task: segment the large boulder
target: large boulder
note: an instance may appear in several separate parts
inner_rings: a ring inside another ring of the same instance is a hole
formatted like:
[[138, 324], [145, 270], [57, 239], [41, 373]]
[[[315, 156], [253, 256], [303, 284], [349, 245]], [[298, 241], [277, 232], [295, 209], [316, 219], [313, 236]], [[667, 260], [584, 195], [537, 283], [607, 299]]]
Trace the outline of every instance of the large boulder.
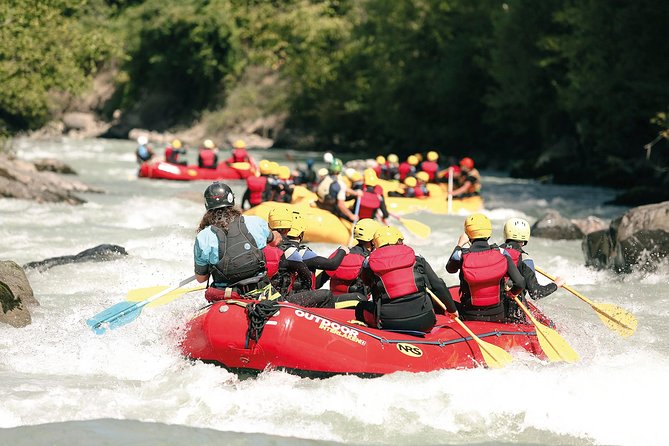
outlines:
[[652, 271], [656, 268], [657, 264], [669, 255], [669, 201], [660, 203], [642, 206], [631, 209], [621, 217], [613, 221], [608, 230], [597, 231], [587, 235], [583, 241], [582, 246], [586, 260], [586, 264], [600, 268], [611, 268], [621, 272], [629, 272], [636, 268]]
[[19, 265], [12, 261], [0, 261], [0, 298], [1, 302], [0, 323], [5, 323], [17, 327], [22, 327], [31, 324], [31, 316], [28, 307], [40, 305], [35, 298], [32, 289], [24, 271]]
[[29, 269], [29, 268], [43, 271], [55, 266], [67, 264], [94, 261], [104, 261], [117, 259], [121, 256], [127, 256], [127, 251], [122, 246], [110, 244], [103, 244], [87, 249], [75, 255], [62, 256], [50, 258], [40, 261], [31, 262], [24, 265], [24, 268]]
[[554, 210], [550, 210], [543, 216], [535, 222], [531, 229], [531, 233], [533, 237], [537, 237], [560, 240], [561, 239], [571, 240], [583, 238], [583, 231], [575, 224], [570, 220], [564, 217], [558, 212]]

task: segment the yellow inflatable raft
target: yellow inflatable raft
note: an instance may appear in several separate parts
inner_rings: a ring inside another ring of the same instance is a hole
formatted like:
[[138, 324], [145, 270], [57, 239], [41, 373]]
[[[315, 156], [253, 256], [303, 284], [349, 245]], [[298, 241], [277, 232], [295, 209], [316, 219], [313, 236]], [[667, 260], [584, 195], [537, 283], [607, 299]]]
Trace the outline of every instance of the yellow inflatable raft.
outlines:
[[300, 213], [307, 223], [307, 228], [304, 235], [304, 241], [309, 242], [318, 242], [348, 245], [351, 237], [352, 223], [337, 217], [328, 211], [315, 207], [310, 206], [308, 202], [305, 201], [298, 204], [287, 204], [275, 202], [264, 202], [248, 210], [244, 211], [244, 215], [255, 215], [267, 220], [269, 212], [276, 207], [285, 207]]

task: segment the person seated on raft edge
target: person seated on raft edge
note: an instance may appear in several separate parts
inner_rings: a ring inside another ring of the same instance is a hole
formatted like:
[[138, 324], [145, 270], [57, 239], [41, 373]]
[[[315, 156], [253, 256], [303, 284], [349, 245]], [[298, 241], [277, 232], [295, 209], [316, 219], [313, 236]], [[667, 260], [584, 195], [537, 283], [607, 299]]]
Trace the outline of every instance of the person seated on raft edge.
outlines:
[[[463, 320], [472, 320], [502, 322], [506, 321], [504, 300], [508, 298], [505, 291], [505, 286], [510, 288], [510, 292], [514, 295], [518, 295], [525, 287], [525, 280], [514, 263], [508, 252], [494, 244], [490, 245], [488, 241], [492, 234], [492, 223], [484, 214], [474, 214], [467, 217], [464, 222], [464, 232], [460, 237], [457, 244], [446, 265], [446, 270], [450, 273], [455, 273], [459, 271], [460, 285], [460, 302], [457, 306]], [[512, 282], [505, 284], [507, 275]], [[469, 248], [462, 247], [467, 243], [471, 243]]]
[[460, 168], [460, 172], [458, 176], [454, 176], [454, 180], [457, 180], [457, 186], [452, 192], [452, 197], [457, 199], [480, 195], [481, 183], [481, 179], [480, 174], [477, 169], [474, 168], [474, 162], [469, 156], [461, 159], [459, 164]]
[[439, 166], [437, 162], [439, 158], [438, 152], [432, 150], [427, 153], [427, 160], [422, 162], [420, 166], [421, 171], [426, 173], [428, 175], [428, 179], [424, 182], [435, 182], [439, 171]]
[[142, 163], [150, 161], [154, 157], [154, 152], [150, 144], [147, 136], [142, 135], [137, 138], [138, 147], [135, 152], [136, 156], [137, 163], [141, 165]]
[[212, 140], [208, 139], [204, 141], [203, 146], [199, 146], [198, 163], [199, 168], [217, 169], [218, 165], [218, 158], [217, 149], [215, 145]]
[[411, 176], [406, 178], [401, 186], [402, 190], [401, 192], [395, 191], [389, 191], [388, 195], [392, 197], [417, 198], [423, 194], [422, 190], [418, 190], [417, 185], [417, 181], [415, 177]]
[[[521, 300], [525, 300], [524, 296], [528, 295], [534, 300], [548, 296], [564, 285], [565, 281], [562, 277], [556, 277], [555, 280], [545, 285], [539, 284], [534, 267], [534, 262], [528, 258], [523, 258], [523, 254], [527, 254], [522, 248], [527, 245], [530, 238], [531, 229], [529, 224], [526, 220], [518, 218], [510, 218], [504, 225], [503, 230], [505, 243], [499, 246], [507, 251], [523, 276], [526, 282], [525, 292], [518, 296]], [[507, 320], [522, 322], [526, 322], [525, 315], [514, 300], [505, 299]]]
[[423, 171], [417, 173], [415, 177], [417, 182], [415, 189], [415, 193], [417, 198], [427, 198], [430, 196], [430, 192], [427, 186], [429, 179], [429, 174]]
[[[363, 218], [355, 224], [353, 231], [353, 236], [357, 243], [344, 258], [339, 267], [333, 271], [326, 271], [318, 276], [316, 282], [316, 289], [321, 288], [325, 283], [330, 282], [330, 289], [334, 295], [355, 292], [366, 296], [370, 293], [361, 278], [362, 265], [364, 261], [371, 253], [373, 249], [372, 239], [376, 230], [381, 227], [381, 224], [374, 220], [369, 218]], [[330, 259], [337, 254], [337, 250], [330, 255]]]
[[230, 157], [223, 161], [229, 166], [235, 163], [239, 163], [244, 162], [252, 164], [252, 161], [246, 149], [246, 144], [242, 139], [234, 141], [232, 145], [233, 149]]
[[328, 175], [323, 178], [317, 189], [318, 200], [316, 204], [319, 208], [326, 210], [338, 217], [354, 222], [358, 220], [358, 216], [356, 215], [347, 208], [345, 201], [348, 193], [358, 195], [362, 195], [362, 191], [351, 191], [346, 185], [340, 175], [343, 167], [343, 163], [339, 158], [334, 158], [328, 169]]
[[386, 224], [386, 220], [390, 215], [387, 209], [385, 201], [383, 188], [378, 183], [378, 178], [374, 169], [368, 168], [363, 173], [362, 195], [360, 197], [360, 205], [358, 215], [359, 220], [367, 218], [375, 219], [380, 216], [381, 221]]
[[[271, 201], [273, 184], [270, 180], [271, 169], [272, 167], [270, 161], [266, 160], [262, 160], [259, 162], [258, 169], [254, 175], [249, 175], [246, 179], [247, 188], [242, 198], [241, 209], [248, 209], [256, 206], [266, 201]], [[248, 203], [248, 208], [246, 207], [246, 203]]]
[[294, 183], [291, 178], [292, 174], [288, 166], [279, 166], [277, 175], [278, 177], [278, 181], [276, 186], [278, 190], [274, 197], [274, 201], [285, 203], [291, 203], [294, 190]]
[[[356, 293], [350, 293], [335, 295], [329, 289], [319, 290], [315, 289], [316, 278], [315, 273], [317, 268], [325, 271], [337, 269], [345, 256], [350, 250], [346, 247], [340, 247], [333, 258], [327, 259], [319, 256], [307, 247], [301, 244], [304, 232], [306, 228], [306, 223], [299, 213], [292, 211], [290, 228], [283, 228], [279, 231], [285, 237], [278, 247], [293, 261], [301, 261], [307, 268], [309, 272], [307, 277], [302, 273], [298, 275], [284, 275], [277, 277], [276, 282], [285, 300], [306, 307], [337, 308], [352, 307], [362, 300], [366, 300], [366, 296]], [[280, 210], [272, 216], [274, 218], [283, 220], [279, 225], [286, 226], [287, 215]]]
[[205, 207], [206, 211], [199, 224], [194, 244], [194, 268], [196, 280], [201, 283], [212, 280], [205, 293], [205, 297], [209, 302], [231, 297], [239, 297], [251, 291], [262, 288], [268, 284], [265, 266], [265, 259], [262, 249], [268, 244], [277, 245], [282, 239], [278, 233], [271, 231], [266, 221], [257, 216], [242, 216], [240, 209], [234, 207], [235, 198], [228, 184], [214, 181], [204, 192]]
[[373, 300], [359, 303], [356, 309], [356, 318], [372, 327], [393, 330], [410, 330], [428, 333], [436, 323], [435, 311], [430, 297], [427, 292], [428, 287], [444, 303], [450, 314], [457, 316], [457, 308], [444, 282], [438, 277], [429, 264], [422, 256], [416, 255], [412, 248], [403, 244], [403, 234], [395, 227], [385, 226], [376, 230], [373, 237], [374, 250], [363, 263], [362, 272], [363, 282], [370, 288]]
[[188, 164], [187, 160], [183, 160], [179, 159], [180, 155], [186, 156], [187, 152], [185, 147], [182, 148], [182, 142], [178, 139], [174, 139], [168, 147], [166, 147], [164, 154], [165, 160], [167, 163], [186, 166]]

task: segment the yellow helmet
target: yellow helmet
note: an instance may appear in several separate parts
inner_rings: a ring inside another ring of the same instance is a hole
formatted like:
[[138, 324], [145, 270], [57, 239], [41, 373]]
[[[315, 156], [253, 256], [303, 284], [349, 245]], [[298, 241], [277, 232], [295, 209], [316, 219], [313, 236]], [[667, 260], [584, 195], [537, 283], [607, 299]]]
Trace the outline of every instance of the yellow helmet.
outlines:
[[422, 153], [418, 152], [413, 155], [417, 158], [418, 162], [422, 162], [423, 161], [423, 157]]
[[518, 218], [510, 218], [505, 224], [503, 229], [504, 235], [505, 240], [510, 240], [523, 241], [527, 242], [530, 238], [530, 225], [526, 220]]
[[361, 173], [357, 171], [353, 171], [349, 177], [351, 181], [351, 182], [355, 183], [363, 180], [363, 177]]
[[211, 139], [208, 139], [204, 141], [204, 147], [208, 149], [212, 149], [216, 146], [215, 145]]
[[180, 149], [182, 146], [182, 142], [178, 139], [174, 139], [171, 144], [173, 148], [178, 149]]
[[481, 239], [488, 239], [492, 234], [492, 223], [485, 215], [478, 213], [480, 214], [472, 214], [465, 219], [464, 226], [465, 232], [470, 240]]
[[290, 229], [287, 234], [290, 237], [298, 237], [306, 230], [307, 226], [306, 220], [297, 212], [293, 210], [292, 215], [292, 224]]
[[383, 156], [380, 155], [375, 158], [377, 159], [375, 159], [378, 164], [385, 164], [386, 162], [386, 158]]
[[234, 141], [233, 146], [233, 148], [238, 149], [245, 149], [246, 147], [246, 145], [244, 141], [240, 139], [241, 140], [238, 140]]
[[368, 242], [372, 240], [374, 236], [375, 232], [381, 225], [375, 220], [369, 218], [365, 218], [360, 220], [355, 224], [354, 231], [354, 238], [357, 240]]
[[317, 171], [317, 175], [320, 177], [323, 177], [328, 175], [328, 171], [327, 168], [321, 168]]
[[415, 176], [417, 180], [419, 180], [426, 183], [429, 181], [429, 175], [427, 172], [421, 171], [419, 172], [417, 172]]
[[427, 153], [427, 157], [428, 161], [432, 161], [433, 162], [438, 160], [439, 156], [437, 152], [435, 151], [430, 151]]
[[408, 164], [415, 166], [417, 165], [419, 161], [417, 157], [414, 155], [409, 155], [407, 159]]
[[389, 156], [388, 154], [387, 161], [390, 163], [398, 163], [399, 161], [399, 159], [397, 155], [395, 154], [390, 154]]
[[416, 178], [412, 177], [408, 177], [404, 179], [404, 184], [409, 187], [414, 187], [417, 185], [417, 181]]
[[280, 166], [277, 162], [271, 161], [270, 162], [270, 174], [273, 175], [277, 175]]
[[378, 183], [378, 178], [376, 173], [373, 169], [369, 168], [363, 172], [364, 179], [364, 183], [368, 186], [376, 186]]
[[380, 248], [387, 245], [394, 245], [398, 243], [404, 239], [403, 235], [396, 227], [390, 226], [382, 226], [375, 231], [373, 238], [373, 244], [376, 249]]
[[292, 212], [288, 209], [284, 207], [276, 207], [271, 210], [268, 215], [268, 222], [270, 229], [289, 229], [292, 227], [293, 217]]
[[280, 166], [277, 170], [277, 174], [279, 178], [279, 179], [286, 180], [290, 179], [291, 175], [290, 167], [286, 166]]
[[272, 170], [271, 162], [265, 159], [262, 159], [258, 164], [259, 169], [261, 175], [270, 175]]

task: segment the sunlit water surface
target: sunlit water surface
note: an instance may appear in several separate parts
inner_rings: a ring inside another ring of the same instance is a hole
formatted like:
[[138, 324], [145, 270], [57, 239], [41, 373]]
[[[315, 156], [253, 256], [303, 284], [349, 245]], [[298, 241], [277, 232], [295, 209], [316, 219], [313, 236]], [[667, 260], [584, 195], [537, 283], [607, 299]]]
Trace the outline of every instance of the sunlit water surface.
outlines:
[[[584, 359], [576, 365], [545, 363], [521, 354], [507, 369], [446, 370], [419, 374], [398, 373], [375, 379], [342, 376], [321, 380], [303, 379], [279, 371], [265, 372], [256, 379], [241, 379], [219, 367], [185, 361], [176, 347], [186, 321], [205, 302], [200, 293], [181, 298], [168, 305], [145, 309], [135, 322], [98, 337], [85, 324], [87, 318], [123, 299], [130, 289], [177, 282], [192, 274], [192, 242], [204, 205], [189, 198], [201, 193], [208, 183], [156, 181], [137, 178], [132, 142], [97, 140], [47, 142], [17, 141], [16, 148], [20, 158], [59, 157], [78, 171], [80, 181], [106, 190], [104, 194], [84, 194], [87, 203], [81, 206], [0, 199], [0, 250], [3, 259], [24, 263], [62, 255], [71, 255], [105, 242], [124, 246], [130, 255], [114, 261], [57, 266], [44, 272], [28, 270], [28, 278], [41, 305], [32, 310], [33, 324], [20, 330], [0, 324], [0, 444], [17, 445], [155, 444], [159, 445], [342, 444], [518, 444], [573, 445], [606, 444], [635, 445], [664, 444], [664, 406], [669, 397], [665, 378], [669, 369], [667, 266], [652, 274], [637, 272], [627, 276], [586, 269], [579, 241], [532, 240], [526, 249], [543, 269], [566, 278], [569, 284], [594, 301], [611, 303], [630, 309], [640, 320], [636, 335], [624, 340], [604, 326], [589, 306], [563, 290], [537, 303], [558, 325], [562, 335]], [[610, 220], [626, 210], [602, 204], [615, 195], [604, 189], [543, 185], [490, 173], [484, 177], [484, 198], [498, 240], [504, 220], [515, 215], [534, 221], [551, 207], [572, 218], [594, 215]], [[431, 225], [432, 235], [428, 241], [407, 236], [407, 243], [424, 255], [449, 285], [457, 281], [443, 267], [462, 228], [463, 216], [437, 216], [425, 213], [410, 216]], [[296, 154], [274, 150], [254, 155], [284, 162]], [[313, 244], [314, 249], [327, 255], [333, 246]], [[242, 194], [243, 182], [233, 182], [235, 193]]]

